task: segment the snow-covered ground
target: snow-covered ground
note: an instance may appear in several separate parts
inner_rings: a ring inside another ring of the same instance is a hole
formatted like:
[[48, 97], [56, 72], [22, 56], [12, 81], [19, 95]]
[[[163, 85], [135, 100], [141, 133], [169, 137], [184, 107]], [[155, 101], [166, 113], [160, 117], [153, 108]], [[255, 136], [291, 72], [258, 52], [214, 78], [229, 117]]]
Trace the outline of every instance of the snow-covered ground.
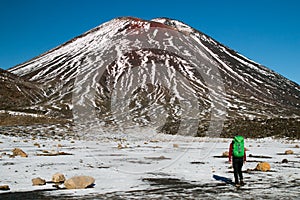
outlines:
[[[0, 198], [5, 197], [12, 198], [20, 192], [30, 191], [27, 195], [35, 197], [34, 190], [46, 190], [39, 193], [45, 196], [64, 199], [70, 196], [85, 199], [105, 199], [110, 198], [135, 199], [173, 199], [177, 197], [189, 199], [251, 199], [255, 198], [274, 199], [297, 199], [300, 195], [300, 149], [295, 146], [300, 145], [300, 141], [268, 138], [262, 139], [246, 139], [247, 155], [248, 162], [244, 165], [243, 169], [254, 169], [259, 161], [268, 161], [272, 167], [270, 172], [249, 171], [244, 173], [246, 185], [239, 189], [229, 185], [224, 185], [212, 178], [213, 174], [233, 178], [232, 169], [226, 158], [219, 158], [227, 150], [232, 139], [216, 138], [197, 138], [156, 134], [141, 134], [139, 135], [118, 134], [107, 136], [103, 136], [93, 140], [65, 140], [58, 138], [54, 139], [8, 136], [0, 135], [0, 151], [1, 155], [0, 162], [0, 185], [9, 185], [11, 191], [0, 191]], [[81, 190], [58, 190], [49, 183], [44, 186], [32, 186], [31, 179], [38, 177], [51, 181], [52, 175], [58, 172], [62, 173], [68, 178], [77, 175], [86, 175], [94, 177], [96, 185], [92, 188]], [[28, 158], [20, 157], [10, 158], [13, 149], [18, 147], [28, 154]], [[73, 155], [41, 156], [44, 151], [53, 152], [65, 152]], [[294, 155], [283, 155], [287, 149], [294, 150]], [[272, 158], [249, 157], [250, 153], [254, 156], [268, 156]], [[289, 163], [282, 163], [282, 159], [287, 159]]]

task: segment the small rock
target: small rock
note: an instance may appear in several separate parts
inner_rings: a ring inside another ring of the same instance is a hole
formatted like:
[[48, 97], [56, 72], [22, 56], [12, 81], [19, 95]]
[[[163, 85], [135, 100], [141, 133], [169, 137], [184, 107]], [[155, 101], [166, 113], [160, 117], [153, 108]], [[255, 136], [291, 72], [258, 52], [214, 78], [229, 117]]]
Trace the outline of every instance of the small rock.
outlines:
[[1, 185], [0, 188], [0, 190], [10, 190], [9, 186], [7, 185]]
[[34, 146], [38, 147], [39, 148], [40, 148], [40, 144], [38, 143], [34, 143]]
[[120, 149], [124, 148], [123, 147], [121, 143], [118, 143], [118, 144], [117, 148]]
[[119, 149], [128, 148], [128, 147], [125, 143], [124, 145], [120, 143], [119, 142], [117, 148]]
[[287, 155], [293, 154], [295, 153], [291, 150], [286, 150], [285, 153]]
[[46, 183], [46, 181], [45, 180], [40, 178], [39, 176], [38, 178], [36, 178], [32, 179], [32, 182], [33, 186], [45, 185]]
[[262, 162], [258, 163], [255, 169], [256, 170], [266, 172], [266, 171], [270, 171], [271, 167], [269, 163], [265, 162]]
[[84, 189], [88, 187], [93, 185], [95, 181], [96, 180], [92, 177], [88, 176], [77, 176], [73, 177], [65, 181], [64, 184], [67, 189]]
[[16, 148], [12, 150], [13, 154], [13, 156], [19, 156], [24, 157], [28, 157], [28, 156], [23, 150], [19, 148]]
[[177, 144], [173, 144], [174, 149], [175, 148], [179, 148], [179, 145]]
[[52, 178], [52, 182], [57, 183], [62, 183], [66, 180], [64, 175], [60, 173], [57, 173], [53, 175]]
[[283, 163], [288, 163], [288, 160], [287, 159], [283, 159], [282, 162]]
[[226, 152], [223, 152], [222, 156], [224, 157], [228, 157], [229, 156], [229, 152], [228, 151], [224, 151]]

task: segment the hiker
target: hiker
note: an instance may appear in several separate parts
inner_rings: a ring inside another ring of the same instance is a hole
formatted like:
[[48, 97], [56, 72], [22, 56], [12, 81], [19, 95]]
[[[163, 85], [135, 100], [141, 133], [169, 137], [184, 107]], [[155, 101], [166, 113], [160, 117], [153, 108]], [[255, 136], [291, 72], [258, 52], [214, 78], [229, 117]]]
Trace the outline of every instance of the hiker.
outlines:
[[231, 144], [230, 143], [229, 154], [229, 162], [232, 163], [232, 164], [234, 171], [235, 185], [237, 186], [244, 185], [242, 170], [242, 165], [243, 167], [244, 162], [246, 162], [246, 154], [244, 146], [244, 138], [241, 136], [235, 136]]

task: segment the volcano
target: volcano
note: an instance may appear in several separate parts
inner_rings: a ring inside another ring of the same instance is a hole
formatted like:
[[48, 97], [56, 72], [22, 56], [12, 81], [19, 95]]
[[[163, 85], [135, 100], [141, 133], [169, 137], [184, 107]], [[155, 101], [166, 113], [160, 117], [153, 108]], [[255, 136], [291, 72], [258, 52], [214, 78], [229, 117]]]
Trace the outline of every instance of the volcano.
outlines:
[[114, 130], [118, 128], [122, 131], [140, 128], [146, 128], [170, 134], [177, 134], [199, 136], [231, 136], [237, 134], [253, 137], [280, 136], [289, 137], [300, 137], [300, 86], [275, 72], [251, 60], [211, 38], [207, 35], [179, 21], [166, 18], [158, 18], [151, 20], [145, 20], [129, 17], [123, 17], [111, 20], [47, 52], [6, 71], [1, 71], [1, 77], [5, 74], [9, 74], [10, 79], [0, 78], [3, 83], [12, 87], [2, 87], [1, 95], [3, 99], [13, 98], [12, 102], [19, 102], [7, 105], [7, 101], [1, 101], [0, 108], [4, 110], [17, 111], [28, 113], [39, 113], [50, 118], [67, 119], [83, 132], [87, 131]]

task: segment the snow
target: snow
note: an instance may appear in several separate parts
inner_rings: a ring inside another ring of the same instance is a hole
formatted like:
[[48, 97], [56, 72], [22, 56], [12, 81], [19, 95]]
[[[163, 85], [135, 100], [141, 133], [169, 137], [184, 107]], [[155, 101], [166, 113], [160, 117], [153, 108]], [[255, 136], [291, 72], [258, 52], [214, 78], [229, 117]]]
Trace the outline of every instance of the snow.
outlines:
[[[7, 136], [0, 135], [0, 151], [3, 155], [0, 159], [1, 172], [0, 185], [9, 184], [11, 192], [30, 191], [41, 189], [54, 189], [48, 194], [55, 195], [69, 195], [74, 196], [103, 194], [136, 190], [146, 191], [153, 187], [142, 178], [175, 178], [194, 184], [215, 184], [219, 183], [211, 178], [213, 174], [232, 178], [233, 174], [228, 172], [233, 170], [228, 168], [227, 158], [214, 158], [227, 150], [232, 139], [216, 138], [199, 138], [165, 135], [146, 132], [140, 132], [139, 135], [121, 134], [102, 135], [95, 140], [77, 140], [45, 139]], [[300, 164], [299, 159], [300, 149], [294, 148], [300, 141], [296, 140], [290, 141], [282, 139], [278, 140], [270, 138], [263, 139], [246, 139], [245, 145], [249, 150], [246, 154], [271, 156], [271, 159], [256, 159], [248, 157], [248, 162], [244, 165], [244, 169], [254, 169], [257, 163], [250, 160], [269, 161], [274, 172], [263, 172], [243, 173], [247, 184], [244, 188], [255, 188], [248, 191], [251, 198], [260, 193], [266, 193], [271, 198], [276, 198], [285, 192], [285, 186], [293, 183], [288, 194], [291, 198], [299, 195], [300, 171]], [[68, 178], [78, 175], [92, 175], [96, 180], [94, 188], [83, 190], [56, 190], [49, 184], [42, 186], [31, 186], [31, 178], [40, 177], [49, 181], [56, 172], [62, 173]], [[2, 153], [8, 154], [16, 147], [20, 148], [30, 155], [26, 158], [17, 157], [10, 158]], [[52, 152], [64, 152], [71, 153], [74, 155], [56, 156], [37, 156], [43, 149]], [[244, 195], [233, 190], [231, 186], [227, 186], [229, 191], [219, 195], [220, 199], [225, 199], [233, 195], [240, 198]], [[280, 155], [276, 153], [282, 153], [287, 149], [291, 149], [296, 153], [293, 155]], [[261, 189], [276, 183], [280, 186], [269, 189], [270, 194], [265, 189]], [[290, 162], [286, 164], [280, 163], [283, 158], [287, 158]], [[34, 145], [36, 143], [41, 144], [40, 148]], [[125, 148], [119, 149], [118, 144]], [[0, 195], [6, 191], [0, 191]], [[216, 185], [212, 187], [217, 189]]]
[[14, 111], [4, 110], [0, 110], [0, 114], [4, 114], [15, 115], [24, 116], [39, 117], [44, 117], [44, 115], [35, 114], [31, 113], [23, 112]]

